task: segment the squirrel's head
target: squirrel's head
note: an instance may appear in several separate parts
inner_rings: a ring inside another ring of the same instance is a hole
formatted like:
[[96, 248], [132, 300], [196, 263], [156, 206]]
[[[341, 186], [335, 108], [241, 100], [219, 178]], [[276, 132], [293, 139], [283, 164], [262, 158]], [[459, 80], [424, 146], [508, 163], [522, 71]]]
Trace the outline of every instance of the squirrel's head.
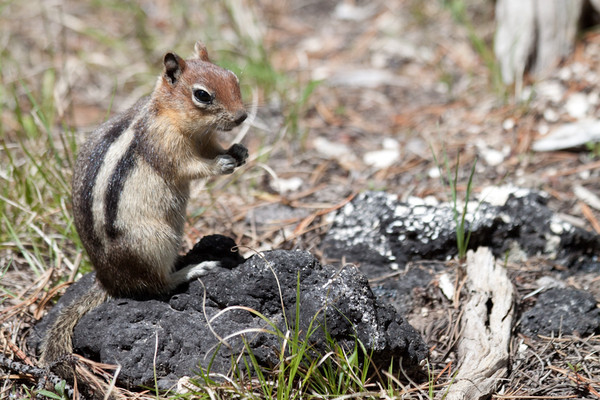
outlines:
[[242, 99], [238, 79], [234, 73], [211, 63], [205, 45], [198, 41], [195, 45], [195, 53], [193, 58], [184, 60], [174, 53], [167, 53], [164, 57], [164, 71], [159, 80], [155, 94], [160, 96], [161, 112], [165, 112], [184, 130], [196, 131], [200, 129], [221, 130], [230, 130], [239, 125], [246, 119], [247, 115]]

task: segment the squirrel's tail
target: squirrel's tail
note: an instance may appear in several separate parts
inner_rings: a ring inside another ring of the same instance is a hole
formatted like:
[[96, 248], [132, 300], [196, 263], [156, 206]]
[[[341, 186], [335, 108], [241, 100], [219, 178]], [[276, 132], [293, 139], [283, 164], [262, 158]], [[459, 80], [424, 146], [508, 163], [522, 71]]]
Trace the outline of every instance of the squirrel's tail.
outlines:
[[56, 364], [69, 364], [66, 358], [72, 354], [72, 339], [73, 331], [77, 323], [85, 314], [101, 304], [106, 300], [108, 296], [106, 292], [100, 285], [96, 279], [93, 284], [84, 295], [75, 300], [61, 311], [55, 321], [46, 333], [42, 345], [42, 349], [40, 363], [53, 369], [58, 369], [60, 374], [72, 375], [67, 372], [70, 368], [62, 368]]

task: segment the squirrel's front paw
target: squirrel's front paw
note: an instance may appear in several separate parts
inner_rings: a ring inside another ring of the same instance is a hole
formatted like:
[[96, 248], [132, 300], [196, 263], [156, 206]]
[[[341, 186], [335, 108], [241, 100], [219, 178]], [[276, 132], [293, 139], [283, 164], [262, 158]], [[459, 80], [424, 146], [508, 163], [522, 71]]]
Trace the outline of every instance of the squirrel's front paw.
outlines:
[[216, 163], [218, 171], [222, 174], [231, 174], [234, 170], [237, 165], [236, 159], [230, 155], [224, 154], [225, 155], [220, 155], [216, 157]]
[[236, 163], [236, 167], [243, 165], [248, 157], [249, 153], [247, 148], [241, 144], [237, 143], [231, 146], [227, 151], [226, 154], [234, 158]]

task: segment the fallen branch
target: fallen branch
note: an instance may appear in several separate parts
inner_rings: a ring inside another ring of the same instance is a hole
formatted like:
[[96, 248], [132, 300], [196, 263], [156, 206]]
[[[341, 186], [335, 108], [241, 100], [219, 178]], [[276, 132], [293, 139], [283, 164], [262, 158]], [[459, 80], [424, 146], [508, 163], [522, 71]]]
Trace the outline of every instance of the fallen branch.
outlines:
[[489, 248], [479, 248], [476, 252], [468, 251], [466, 268], [467, 278], [466, 287], [470, 294], [470, 298], [464, 306], [464, 313], [461, 319], [462, 333], [457, 345], [459, 369], [453, 383], [445, 394], [445, 398], [451, 400], [463, 399], [467, 400], [489, 398], [499, 380], [506, 375], [509, 356], [509, 344], [513, 319], [515, 296], [513, 286], [504, 268], [497, 264]]
[[[47, 369], [28, 365], [19, 361], [13, 360], [3, 354], [0, 354], [0, 366], [16, 373], [23, 377], [27, 376], [31, 376], [37, 380], [42, 382], [42, 387], [46, 380], [50, 382], [54, 386], [59, 384], [64, 380]], [[74, 390], [69, 384], [65, 384], [65, 393], [68, 393], [69, 398], [73, 398]]]

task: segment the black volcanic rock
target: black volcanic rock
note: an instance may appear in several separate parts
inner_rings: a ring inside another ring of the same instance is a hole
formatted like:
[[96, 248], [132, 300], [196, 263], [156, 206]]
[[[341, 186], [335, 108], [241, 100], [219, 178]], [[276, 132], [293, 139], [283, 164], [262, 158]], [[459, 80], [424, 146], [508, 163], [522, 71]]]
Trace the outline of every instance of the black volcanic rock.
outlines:
[[534, 307], [524, 312], [521, 318], [520, 331], [527, 335], [540, 335], [549, 336], [553, 334], [556, 336], [576, 334], [583, 336], [600, 333], [600, 310], [593, 295], [584, 291], [572, 288], [552, 288], [540, 294]]
[[[451, 204], [428, 205], [423, 202], [407, 203], [398, 201], [397, 196], [382, 192], [366, 192], [359, 195], [339, 211], [322, 244], [325, 257], [329, 260], [338, 260], [343, 257], [345, 261], [359, 264], [361, 271], [371, 279], [389, 273], [391, 269], [403, 268], [407, 262], [415, 260], [442, 260], [457, 255], [456, 238], [456, 226]], [[528, 255], [544, 255], [575, 269], [598, 263], [600, 243], [600, 237], [561, 220], [546, 205], [546, 197], [539, 192], [521, 190], [511, 193], [503, 205], [494, 205], [485, 201], [471, 203], [466, 218], [466, 231], [471, 231], [469, 248], [474, 249], [481, 246], [489, 247], [498, 258], [504, 257], [507, 251], [513, 249], [515, 244]]]
[[[73, 341], [75, 352], [95, 360], [122, 365], [119, 382], [127, 386], [154, 386], [154, 368], [159, 378], [159, 387], [168, 388], [180, 377], [192, 374], [200, 364], [205, 370], [211, 362], [211, 372], [227, 373], [236, 357], [243, 351], [242, 332], [253, 354], [261, 365], [269, 367], [278, 364], [283, 334], [295, 330], [297, 304], [301, 313], [298, 317], [301, 338], [312, 329], [308, 339], [315, 357], [329, 352], [329, 344], [323, 329], [341, 346], [352, 350], [358, 338], [380, 367], [387, 368], [392, 357], [396, 360], [402, 358], [406, 367], [416, 367], [427, 355], [427, 347], [418, 333], [390, 306], [381, 304], [374, 296], [365, 277], [354, 267], [336, 268], [319, 264], [309, 252], [277, 250], [254, 256], [236, 267], [215, 269], [198, 281], [191, 282], [166, 299], [149, 299], [144, 301], [129, 299], [111, 299], [85, 315], [75, 328]], [[76, 297], [90, 285], [94, 277], [89, 274], [73, 285], [58, 304], [34, 330], [29, 343], [36, 348], [49, 322], [68, 299]], [[265, 333], [276, 329], [259, 317], [257, 312], [267, 318], [282, 334]], [[186, 259], [195, 261], [206, 259], [203, 255], [188, 255]], [[205, 252], [207, 246], [200, 245], [195, 251]], [[218, 337], [226, 339], [227, 345], [220, 344]], [[237, 262], [234, 255], [228, 266]], [[221, 239], [207, 247], [213, 248]]]

